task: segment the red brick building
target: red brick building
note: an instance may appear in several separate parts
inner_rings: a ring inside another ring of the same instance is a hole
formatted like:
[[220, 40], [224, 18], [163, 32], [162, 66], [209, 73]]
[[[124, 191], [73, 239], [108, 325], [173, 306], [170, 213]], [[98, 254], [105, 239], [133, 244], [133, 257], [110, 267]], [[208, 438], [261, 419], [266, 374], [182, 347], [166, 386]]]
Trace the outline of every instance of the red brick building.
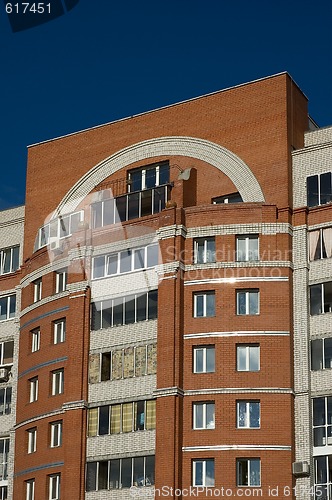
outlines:
[[[25, 215], [23, 263], [17, 279], [21, 303], [15, 441], [14, 499], [125, 499], [156, 488], [156, 499], [173, 488], [187, 497], [191, 487], [198, 487], [199, 497], [240, 495], [245, 489], [267, 499], [276, 487], [280, 497], [291, 496], [297, 483], [308, 489], [311, 480], [303, 463], [296, 473], [291, 464], [303, 461], [297, 452], [298, 440], [295, 430], [296, 393], [293, 363], [293, 201], [292, 152], [302, 150], [308, 125], [307, 100], [289, 75], [285, 73], [208, 95], [29, 147]], [[307, 462], [314, 467], [310, 450]]]

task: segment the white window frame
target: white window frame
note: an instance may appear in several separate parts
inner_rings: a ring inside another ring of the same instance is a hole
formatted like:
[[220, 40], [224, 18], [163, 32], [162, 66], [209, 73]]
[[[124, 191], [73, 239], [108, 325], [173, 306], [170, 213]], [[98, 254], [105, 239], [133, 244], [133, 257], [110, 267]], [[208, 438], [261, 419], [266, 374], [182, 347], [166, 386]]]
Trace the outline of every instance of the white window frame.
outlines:
[[53, 322], [53, 343], [56, 344], [62, 343], [65, 341], [66, 335], [66, 320], [67, 319], [63, 318]]
[[[13, 364], [14, 350], [14, 341], [12, 340], [8, 341], [6, 341], [0, 342], [0, 367], [4, 367], [9, 366]], [[12, 357], [10, 362], [5, 362], [5, 348], [6, 344], [11, 344], [12, 346], [13, 357]]]
[[[245, 372], [249, 371], [253, 371], [256, 372], [260, 370], [260, 345], [255, 344], [255, 345], [238, 344], [236, 347], [237, 353], [237, 371]], [[250, 366], [250, 350], [252, 349], [257, 349], [258, 351], [258, 369], [256, 370], [252, 370]], [[246, 364], [245, 369], [240, 369], [239, 364], [239, 350], [241, 349], [245, 349], [246, 359]]]
[[31, 479], [26, 481], [25, 480], [26, 488], [26, 500], [34, 500], [35, 498], [35, 479]]
[[38, 377], [35, 377], [29, 380], [30, 386], [30, 403], [34, 402], [38, 400]]
[[49, 475], [49, 500], [60, 500], [60, 488], [61, 474], [59, 473], [57, 474]]
[[37, 431], [37, 428], [27, 429], [28, 437], [28, 449], [27, 451], [29, 455], [36, 452]]
[[67, 269], [61, 269], [63, 270], [56, 271], [56, 274], [55, 293], [60, 293], [65, 291], [66, 290], [67, 280]]
[[[236, 467], [237, 467], [236, 473], [237, 487], [260, 487], [261, 485], [261, 460], [260, 458], [256, 458], [252, 457], [254, 458], [241, 458], [237, 459]], [[247, 462], [248, 474], [248, 484], [241, 484], [240, 478], [239, 467], [240, 462]], [[259, 484], [252, 484], [252, 480], [251, 467], [253, 461], [257, 461], [258, 460], [259, 462]]]
[[[259, 259], [259, 237], [256, 233], [255, 235], [237, 235], [236, 238], [236, 261], [239, 262], [258, 261]], [[240, 252], [239, 245], [240, 241], [244, 241], [245, 243], [245, 247], [244, 258], [240, 258]], [[252, 258], [254, 252], [251, 248], [251, 245], [253, 241], [257, 242], [257, 256], [254, 257], [256, 258]]]
[[[246, 290], [242, 289], [236, 291], [236, 297], [237, 315], [241, 316], [252, 315], [259, 315], [260, 313], [260, 297], [259, 290], [257, 289], [252, 289]], [[251, 312], [250, 305], [250, 295], [257, 295], [257, 312]], [[240, 294], [245, 294], [245, 312], [243, 313], [240, 312]]]
[[[215, 358], [214, 361], [214, 369], [213, 371], [207, 370], [207, 351], [209, 350], [213, 350], [214, 352], [214, 359], [215, 357], [215, 347], [214, 345], [210, 345], [206, 346], [203, 345], [199, 346], [194, 346], [193, 351], [193, 372], [196, 373], [214, 373], [215, 371]], [[202, 351], [203, 355], [203, 369], [202, 371], [198, 371], [197, 366], [197, 355], [199, 351]]]
[[52, 373], [52, 396], [63, 394], [64, 390], [64, 368], [50, 372]]
[[62, 444], [62, 421], [58, 421], [50, 423], [50, 446], [51, 448], [60, 447]]
[[[7, 302], [5, 312], [5, 316], [7, 316], [3, 319], [0, 319], [0, 322], [9, 320], [10, 319], [15, 318], [16, 314], [16, 294], [10, 294], [12, 295], [4, 296], [0, 296], [0, 299], [7, 299], [6, 302]], [[11, 302], [13, 297], [14, 299], [15, 309], [14, 313], [11, 313], [10, 308], [11, 310]], [[2, 312], [0, 307], [0, 313], [2, 316]]]
[[0, 416], [7, 415], [11, 414], [12, 398], [13, 391], [12, 390], [12, 386], [5, 386], [1, 388], [0, 389], [0, 394], [2, 394], [3, 404], [0, 405]]
[[[213, 487], [215, 482], [215, 469], [214, 471], [213, 484], [208, 484], [206, 470], [207, 462], [208, 462], [212, 461], [214, 464], [214, 459], [196, 459], [192, 461], [192, 479], [193, 487]], [[204, 484], [197, 484], [197, 465], [201, 463], [202, 465], [202, 483]]]
[[[210, 429], [215, 429], [215, 402], [213, 401], [207, 401], [205, 402], [197, 402], [193, 403], [193, 429], [195, 430]], [[207, 417], [208, 411], [207, 413], [208, 406], [213, 406], [214, 414], [213, 422], [208, 423], [207, 419]], [[198, 426], [197, 419], [197, 413], [200, 409], [201, 410], [203, 415], [203, 422], [201, 427]]]
[[[204, 291], [202, 292], [195, 292], [194, 295], [194, 318], [213, 317], [215, 317], [216, 313], [216, 300], [215, 291]], [[212, 315], [208, 315], [207, 312], [207, 296], [214, 296], [214, 314]], [[203, 315], [201, 316], [197, 316], [197, 303], [198, 297], [202, 297], [201, 296], [203, 297]]]
[[36, 328], [31, 331], [31, 352], [36, 352], [40, 350], [40, 336], [41, 338], [40, 332], [40, 328]]
[[[19, 254], [19, 249], [20, 249], [19, 245], [15, 245], [15, 246], [4, 248], [0, 250], [0, 275], [9, 274], [15, 272], [19, 267], [20, 256], [18, 254], [18, 267], [16, 268], [13, 267], [13, 262], [14, 260], [13, 255], [17, 248]], [[10, 266], [9, 264], [9, 271], [4, 271], [6, 259], [6, 257], [8, 254], [9, 251]]]
[[[131, 175], [133, 171], [136, 172], [140, 171], [141, 172], [142, 184], [142, 190], [148, 189], [152, 189], [153, 187], [157, 187], [160, 185], [159, 182], [160, 177], [159, 172], [159, 168], [161, 163], [162, 164], [164, 164], [164, 162], [160, 162], [160, 164], [159, 164], [153, 165], [147, 165], [146, 167], [134, 169], [128, 171], [128, 192], [134, 192], [132, 191], [131, 190]], [[151, 188], [147, 188], [146, 187], [146, 171], [148, 170], [152, 170], [155, 169], [156, 173], [156, 180], [155, 184], [156, 185]]]
[[0, 456], [0, 484], [2, 484], [6, 481], [7, 483], [8, 477], [8, 463], [10, 448], [10, 441], [9, 437], [0, 437], [0, 441], [4, 442], [3, 443], [3, 452]]
[[[196, 238], [194, 241], [194, 264], [203, 264], [216, 262], [216, 254], [215, 241], [215, 237], [207, 237], [205, 238]], [[213, 259], [209, 260], [208, 246], [208, 242], [211, 242], [209, 241], [214, 241], [214, 246]], [[201, 262], [199, 259], [199, 247], [203, 242], [203, 259]]]
[[33, 282], [33, 302], [35, 303], [41, 300], [42, 296], [42, 279], [40, 278]]
[[[260, 427], [260, 401], [254, 400], [250, 401], [242, 400], [238, 400], [237, 403], [237, 428], [240, 429], [259, 429]], [[251, 405], [253, 404], [258, 404], [259, 406], [259, 423], [258, 427], [252, 426], [251, 427], [250, 417], [250, 413]], [[240, 425], [240, 404], [244, 404], [246, 405], [245, 416], [245, 420], [244, 425]]]

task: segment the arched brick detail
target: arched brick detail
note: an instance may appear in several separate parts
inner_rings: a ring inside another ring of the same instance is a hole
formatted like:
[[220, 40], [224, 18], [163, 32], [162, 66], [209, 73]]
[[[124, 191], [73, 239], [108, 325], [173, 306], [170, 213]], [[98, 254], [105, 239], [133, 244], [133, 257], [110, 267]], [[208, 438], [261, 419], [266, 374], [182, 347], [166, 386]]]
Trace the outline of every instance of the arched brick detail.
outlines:
[[241, 195], [244, 202], [265, 202], [264, 195], [258, 182], [251, 170], [239, 157], [227, 149], [215, 143], [198, 138], [175, 136], [173, 137], [161, 137], [147, 140], [127, 147], [115, 153], [95, 166], [88, 172], [70, 189], [57, 208], [54, 215], [73, 211], [76, 207], [93, 189], [97, 185], [112, 174], [134, 162], [158, 156], [185, 156], [204, 161], [217, 168], [230, 178]]

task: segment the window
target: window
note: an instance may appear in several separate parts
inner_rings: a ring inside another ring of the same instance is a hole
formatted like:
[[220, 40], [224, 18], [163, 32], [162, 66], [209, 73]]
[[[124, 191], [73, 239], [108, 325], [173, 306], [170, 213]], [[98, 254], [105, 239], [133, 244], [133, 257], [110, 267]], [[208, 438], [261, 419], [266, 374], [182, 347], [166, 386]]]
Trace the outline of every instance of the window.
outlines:
[[26, 500], [35, 500], [35, 479], [30, 479], [25, 482], [26, 486]]
[[51, 250], [54, 250], [53, 245], [57, 246], [60, 239], [66, 238], [76, 231], [78, 228], [79, 223], [83, 220], [83, 211], [79, 211], [53, 220], [48, 223], [40, 228], [39, 228], [37, 236], [35, 243], [34, 250], [35, 251], [47, 245], [51, 244]]
[[236, 292], [237, 300], [237, 315], [254, 315], [259, 314], [259, 290], [239, 290]]
[[65, 341], [66, 333], [66, 320], [67, 319], [63, 318], [61, 319], [53, 322], [53, 343], [56, 344], [61, 343]]
[[67, 280], [67, 270], [60, 270], [55, 273], [55, 293], [59, 293], [64, 291], [66, 290]]
[[101, 406], [97, 408], [91, 408], [88, 412], [88, 437], [121, 433], [155, 429], [156, 423], [156, 400], [147, 400], [113, 405]]
[[215, 346], [197, 346], [193, 348], [193, 369], [194, 373], [210, 373], [215, 371]]
[[139, 191], [152, 188], [156, 186], [163, 185], [169, 183], [169, 170], [170, 172], [169, 162], [163, 162], [163, 163], [145, 166], [143, 167], [131, 170], [128, 173], [128, 189], [130, 192]]
[[216, 258], [215, 247], [215, 240], [214, 236], [209, 238], [199, 238], [194, 240], [194, 263], [197, 264], [215, 262]]
[[4, 437], [0, 438], [0, 485], [2, 481], [6, 481], [8, 478], [8, 466], [9, 444], [9, 437]]
[[310, 291], [310, 314], [313, 315], [324, 314], [322, 313], [332, 312], [332, 282], [331, 282], [320, 283], [322, 284], [313, 285], [309, 287]]
[[311, 370], [319, 370], [332, 368], [332, 337], [317, 339], [311, 341]]
[[154, 485], [155, 456], [139, 456], [141, 457], [113, 459], [106, 461], [92, 462], [88, 462], [86, 466], [86, 491], [110, 490], [123, 488], [150, 486]]
[[7, 415], [11, 413], [11, 409], [12, 391], [12, 387], [8, 386], [7, 387], [1, 388], [0, 389], [0, 416], [5, 415]]
[[37, 428], [32, 428], [28, 430], [27, 429], [28, 441], [28, 453], [30, 454], [36, 452], [36, 448], [37, 432]]
[[33, 293], [34, 293], [33, 297], [33, 301], [34, 303], [40, 301], [42, 297], [42, 279], [38, 279], [33, 282]]
[[30, 388], [30, 403], [33, 402], [37, 401], [38, 397], [38, 377], [35, 377], [29, 380]]
[[1, 275], [14, 272], [19, 268], [19, 246], [16, 246], [12, 247], [0, 250], [0, 275]]
[[0, 486], [0, 500], [7, 500], [8, 496], [8, 486]]
[[313, 231], [308, 232], [309, 238], [309, 257], [310, 261], [332, 257], [332, 227], [328, 227]]
[[93, 279], [95, 279], [138, 270], [144, 269], [156, 266], [158, 262], [159, 245], [151, 245], [145, 247], [134, 249], [130, 249], [115, 253], [100, 256], [93, 258]]
[[235, 192], [237, 193], [228, 194], [223, 196], [217, 197], [212, 199], [212, 203], [215, 204], [219, 204], [238, 203], [243, 202], [243, 200], [239, 192]]
[[260, 428], [260, 401], [237, 401], [237, 428]]
[[237, 345], [237, 371], [259, 371], [260, 367], [260, 349], [259, 345]]
[[7, 320], [11, 318], [15, 317], [16, 309], [16, 295], [9, 295], [11, 296], [0, 297], [0, 321]]
[[56, 422], [52, 422], [50, 425], [50, 446], [53, 447], [60, 447], [62, 444], [62, 421], [58, 421]]
[[60, 473], [58, 474], [50, 475], [49, 478], [49, 500], [60, 500], [60, 481], [61, 477]]
[[40, 330], [41, 329], [37, 328], [31, 331], [31, 352], [35, 352], [40, 350]]
[[214, 486], [214, 459], [207, 459], [205, 460], [193, 460], [192, 464], [193, 480], [193, 486], [203, 486], [205, 487]]
[[307, 177], [307, 205], [310, 207], [324, 204], [328, 203], [332, 201], [332, 177], [331, 172], [328, 172], [320, 174]]
[[147, 293], [137, 294], [92, 303], [92, 329], [95, 330], [143, 321], [157, 318], [157, 306], [158, 294], [157, 290], [153, 290]]
[[58, 395], [63, 393], [64, 389], [64, 369], [60, 369], [58, 370], [50, 372], [52, 373], [52, 395]]
[[5, 366], [12, 365], [13, 363], [14, 342], [15, 341], [9, 341], [5, 342], [0, 342], [0, 366]]
[[215, 291], [209, 291], [207, 292], [200, 292], [194, 293], [194, 318], [203, 317], [210, 317], [215, 316]]
[[325, 456], [320, 456], [314, 457], [315, 498], [315, 500], [321, 498], [325, 500], [331, 500], [332, 496], [332, 455]]
[[314, 446], [321, 446], [332, 445], [332, 396], [326, 396], [328, 397], [313, 398], [313, 424]]
[[236, 237], [236, 259], [239, 263], [239, 261], [255, 261], [259, 260], [259, 240], [258, 235], [241, 235]]
[[260, 486], [260, 458], [251, 458], [249, 459], [243, 458], [237, 460], [237, 486]]
[[200, 402], [193, 404], [193, 429], [215, 429], [215, 402]]

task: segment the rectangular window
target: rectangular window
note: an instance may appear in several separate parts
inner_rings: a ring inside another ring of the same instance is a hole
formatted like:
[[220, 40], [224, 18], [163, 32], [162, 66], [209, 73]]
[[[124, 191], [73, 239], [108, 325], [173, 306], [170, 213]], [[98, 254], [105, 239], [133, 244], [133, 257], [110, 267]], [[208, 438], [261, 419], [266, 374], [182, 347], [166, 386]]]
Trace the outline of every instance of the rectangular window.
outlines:
[[8, 386], [7, 387], [1, 388], [0, 389], [0, 416], [5, 415], [7, 415], [11, 413], [11, 409], [12, 391], [12, 387]]
[[205, 317], [211, 317], [215, 316], [215, 291], [208, 291], [206, 292], [197, 292], [193, 294], [194, 302], [194, 318]]
[[0, 299], [0, 321], [9, 320], [7, 319], [13, 318], [15, 317], [16, 309], [16, 295], [12, 295], [8, 296], [1, 296]]
[[215, 402], [200, 402], [193, 404], [193, 429], [215, 429]]
[[32, 428], [28, 430], [27, 429], [28, 441], [28, 453], [30, 454], [36, 452], [36, 448], [37, 432], [37, 428]]
[[31, 331], [31, 352], [35, 352], [40, 350], [40, 330], [41, 329], [37, 328]]
[[0, 438], [0, 483], [3, 481], [7, 481], [8, 479], [8, 465], [9, 445], [9, 441], [10, 443], [9, 437], [4, 437], [6, 438]]
[[34, 250], [35, 251], [47, 245], [50, 245], [50, 248], [53, 252], [59, 248], [59, 239], [65, 238], [69, 236], [77, 230], [79, 222], [83, 221], [84, 213], [83, 211], [79, 211], [65, 216], [54, 219], [45, 225], [39, 228], [37, 236], [35, 243]]
[[318, 339], [311, 341], [311, 369], [315, 371], [319, 370], [332, 368], [332, 340], [331, 336], [326, 338]]
[[11, 248], [0, 249], [0, 275], [11, 273], [16, 271], [19, 267], [19, 246], [9, 247]]
[[332, 455], [326, 455], [314, 457], [314, 470], [315, 492], [315, 500], [321, 498], [325, 500], [331, 500], [332, 496], [331, 494], [332, 488]]
[[60, 447], [62, 444], [62, 421], [58, 421], [56, 422], [52, 422], [50, 425], [50, 446], [53, 447]]
[[311, 261], [320, 259], [331, 258], [332, 256], [332, 227], [328, 227], [308, 232], [309, 240], [309, 260]]
[[131, 249], [111, 254], [95, 257], [93, 260], [93, 279], [95, 279], [113, 275], [131, 272], [142, 269], [146, 269], [158, 265], [158, 258], [159, 248], [157, 244], [135, 249]]
[[15, 341], [9, 341], [5, 342], [0, 342], [0, 366], [5, 366], [12, 365], [13, 363], [14, 342]]
[[170, 171], [169, 162], [163, 162], [163, 163], [151, 165], [146, 166], [131, 170], [128, 173], [128, 191], [131, 192], [139, 191], [152, 188], [169, 183], [169, 179]]
[[309, 287], [310, 291], [310, 315], [316, 315], [325, 313], [332, 312], [332, 281], [314, 285]]
[[154, 456], [140, 456], [142, 457], [113, 459], [108, 461], [88, 462], [86, 466], [86, 491], [91, 491], [110, 490], [123, 488], [150, 486], [154, 485], [154, 475], [155, 463]]
[[194, 240], [194, 264], [200, 264], [214, 262], [216, 261], [215, 237], [210, 237], [208, 238], [199, 238]]
[[239, 192], [235, 192], [237, 193], [233, 193], [217, 197], [212, 199], [212, 203], [214, 204], [218, 204], [239, 203], [243, 202], [243, 200]]
[[237, 401], [237, 428], [260, 428], [260, 401]]
[[240, 235], [236, 237], [236, 259], [238, 262], [247, 261], [259, 261], [259, 240], [258, 235]]
[[38, 377], [35, 377], [29, 380], [30, 390], [30, 403], [38, 400]]
[[237, 459], [237, 486], [261, 486], [260, 471], [260, 458], [251, 458], [249, 459], [245, 458]]
[[326, 396], [328, 397], [313, 398], [313, 427], [314, 443], [314, 447], [332, 445], [332, 396]]
[[260, 349], [259, 345], [243, 345], [239, 344], [237, 347], [237, 371], [259, 371], [260, 367]]
[[60, 500], [60, 481], [61, 477], [60, 473], [58, 474], [50, 475], [49, 478], [49, 500]]
[[50, 372], [52, 373], [52, 395], [58, 395], [63, 393], [64, 391], [64, 369], [60, 369], [58, 370]]
[[259, 314], [259, 290], [236, 290], [237, 302], [237, 315], [255, 315]]
[[35, 479], [32, 479], [25, 481], [26, 489], [26, 500], [35, 500]]
[[193, 348], [193, 373], [208, 373], [215, 372], [215, 346], [197, 346]]
[[139, 322], [157, 318], [157, 308], [158, 294], [157, 290], [152, 290], [146, 293], [145, 293], [116, 298], [92, 303], [92, 329], [95, 330]]
[[33, 301], [34, 303], [40, 301], [42, 297], [42, 279], [38, 279], [33, 282]]
[[66, 290], [67, 280], [67, 270], [60, 270], [55, 272], [55, 293], [58, 293], [63, 292]]
[[193, 486], [213, 487], [215, 482], [214, 471], [214, 459], [206, 459], [202, 460], [192, 460], [192, 472], [193, 478], [192, 482]]
[[332, 175], [330, 171], [325, 173], [319, 174], [307, 177], [307, 204], [309, 207], [316, 206], [328, 203], [332, 201]]
[[53, 343], [56, 344], [64, 342], [66, 337], [66, 320], [67, 319], [63, 318], [53, 322]]

